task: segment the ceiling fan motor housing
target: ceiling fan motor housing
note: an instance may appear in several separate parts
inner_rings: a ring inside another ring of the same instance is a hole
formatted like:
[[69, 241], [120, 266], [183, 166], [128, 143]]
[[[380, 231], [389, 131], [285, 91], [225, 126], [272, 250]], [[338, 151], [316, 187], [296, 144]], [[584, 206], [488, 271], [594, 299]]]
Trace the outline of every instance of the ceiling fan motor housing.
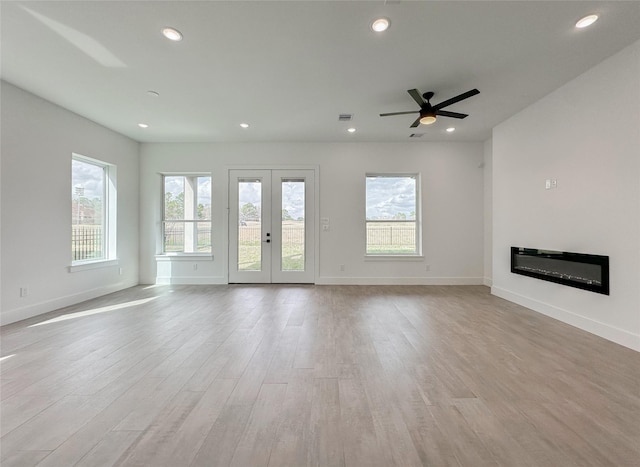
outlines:
[[427, 92], [423, 93], [422, 97], [428, 102], [435, 94], [434, 92]]

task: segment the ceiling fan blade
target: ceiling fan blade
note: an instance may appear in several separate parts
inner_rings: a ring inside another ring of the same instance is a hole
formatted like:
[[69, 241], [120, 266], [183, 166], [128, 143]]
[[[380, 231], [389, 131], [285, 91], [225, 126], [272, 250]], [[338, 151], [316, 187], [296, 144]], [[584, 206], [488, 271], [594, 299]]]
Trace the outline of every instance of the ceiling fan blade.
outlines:
[[467, 118], [468, 114], [453, 112], [442, 110], [438, 111], [436, 111], [436, 115], [454, 118], [462, 119]]
[[411, 114], [419, 113], [421, 111], [407, 111], [403, 112], [399, 112], [387, 113], [380, 114], [381, 117], [388, 116], [400, 115]]
[[433, 106], [433, 110], [438, 110], [473, 96], [479, 94], [479, 90], [475, 89], [466, 92]]
[[421, 108], [426, 104], [422, 97], [420, 93], [417, 89], [412, 89], [407, 91], [410, 95], [418, 104]]
[[414, 128], [419, 126], [420, 122], [420, 120], [422, 117], [423, 116], [419, 116], [413, 123], [414, 124], [410, 125], [410, 128]]

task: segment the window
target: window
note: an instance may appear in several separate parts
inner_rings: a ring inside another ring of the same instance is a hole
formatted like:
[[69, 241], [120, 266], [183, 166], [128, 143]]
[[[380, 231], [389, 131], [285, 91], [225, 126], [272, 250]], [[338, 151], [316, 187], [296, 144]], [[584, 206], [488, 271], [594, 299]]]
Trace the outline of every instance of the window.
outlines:
[[114, 259], [116, 255], [115, 243], [116, 171], [115, 166], [73, 153], [72, 158], [71, 214], [72, 218], [72, 229], [71, 248], [72, 264]]
[[418, 174], [413, 174], [406, 175], [366, 174], [366, 255], [419, 255], [419, 231]]
[[163, 175], [163, 253], [211, 253], [211, 177], [202, 175]]

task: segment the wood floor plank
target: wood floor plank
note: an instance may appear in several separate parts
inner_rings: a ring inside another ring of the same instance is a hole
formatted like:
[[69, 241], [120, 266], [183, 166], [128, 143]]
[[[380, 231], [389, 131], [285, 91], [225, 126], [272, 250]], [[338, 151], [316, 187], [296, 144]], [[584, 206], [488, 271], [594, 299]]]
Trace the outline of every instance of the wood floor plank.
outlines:
[[346, 466], [357, 466], [361, 465], [382, 466], [394, 465], [388, 449], [381, 449], [381, 441], [377, 435], [371, 408], [368, 402], [363, 381], [356, 379], [339, 380], [340, 408], [340, 421], [341, 435], [344, 440], [343, 446]]
[[235, 380], [225, 379], [215, 381], [211, 384], [205, 393], [201, 395], [197, 403], [185, 418], [182, 424], [168, 431], [165, 422], [158, 423], [154, 430], [154, 437], [162, 441], [157, 443], [156, 449], [150, 453], [144, 449], [144, 444], [140, 444], [139, 448], [143, 454], [149, 455], [149, 465], [158, 466], [186, 466], [191, 464], [222, 411], [236, 383]]
[[139, 432], [131, 431], [109, 431], [98, 444], [77, 463], [73, 467], [101, 467], [107, 465], [114, 465], [123, 454], [141, 435]]
[[[566, 418], [560, 419], [556, 416], [556, 411], [555, 407], [550, 407], [527, 401], [523, 401], [518, 404], [521, 411], [540, 431], [541, 426], [545, 427], [544, 432], [548, 439], [567, 455], [570, 459], [576, 459], [580, 465], [587, 466], [609, 466], [613, 467], [617, 465], [615, 461], [607, 457], [590, 443], [584, 441], [572, 428], [569, 424], [570, 420]], [[581, 427], [575, 427], [579, 430]]]
[[58, 395], [48, 396], [20, 395], [16, 395], [0, 403], [0, 412], [1, 416], [0, 425], [0, 436], [3, 436], [29, 420], [61, 399]]
[[294, 363], [295, 353], [300, 335], [300, 327], [287, 327], [283, 332], [277, 347], [274, 351], [267, 370], [264, 380], [265, 383], [287, 383], [294, 372]]
[[456, 408], [462, 415], [465, 421], [478, 437], [481, 438], [484, 445], [491, 454], [496, 463], [501, 466], [524, 467], [531, 467], [536, 465], [536, 461], [530, 455], [519, 448], [514, 449], [518, 442], [512, 437], [508, 426], [503, 426], [484, 403], [479, 398], [472, 398], [470, 399], [459, 399], [454, 402]]
[[239, 441], [230, 464], [235, 467], [256, 466], [268, 466], [271, 453], [281, 419], [281, 410], [287, 388], [287, 384], [263, 384], [256, 400], [242, 436]]
[[238, 444], [245, 430], [246, 425], [253, 409], [253, 405], [225, 405], [219, 415], [216, 419], [191, 464], [192, 467], [214, 467], [229, 466], [232, 460]]
[[2, 450], [2, 456], [8, 456], [22, 450], [39, 451], [52, 451], [56, 449], [83, 425], [97, 414], [103, 408], [92, 398], [85, 396], [67, 396], [8, 433], [1, 438]]
[[480, 467], [493, 467], [499, 465], [484, 444], [483, 439], [471, 428], [457, 408], [454, 406], [429, 406], [428, 409], [431, 413], [438, 427], [445, 437], [451, 441], [453, 452], [461, 465], [474, 465]]
[[50, 454], [50, 451], [37, 451], [26, 450], [22, 451], [17, 451], [8, 457], [2, 460], [2, 467], [17, 467], [34, 466], [40, 462], [45, 457]]
[[[126, 450], [121, 451], [122, 455], [121, 464], [129, 466], [162, 465], [164, 458], [158, 458], [158, 454], [175, 435], [182, 426], [185, 420], [192, 412], [204, 394], [187, 391], [181, 391], [169, 401], [147, 429], [139, 432], [135, 445], [128, 445]], [[117, 426], [111, 433], [120, 431]], [[134, 430], [124, 430], [130, 432]]]
[[453, 446], [453, 440], [446, 437], [438, 427], [436, 422], [428, 408], [423, 402], [401, 402], [400, 407], [401, 413], [410, 435], [414, 446], [423, 465], [429, 466], [458, 467], [462, 466], [455, 454]]
[[314, 379], [312, 370], [291, 370], [287, 375], [287, 384], [285, 396], [282, 405], [279, 424], [269, 460], [269, 466], [276, 467], [282, 467], [286, 466], [293, 467], [306, 465], [310, 434], [310, 419], [313, 400]]
[[309, 442], [307, 446], [307, 461], [306, 465], [336, 467], [345, 466], [344, 443], [340, 428], [341, 424], [341, 412], [338, 378], [320, 378], [314, 380], [309, 427]]

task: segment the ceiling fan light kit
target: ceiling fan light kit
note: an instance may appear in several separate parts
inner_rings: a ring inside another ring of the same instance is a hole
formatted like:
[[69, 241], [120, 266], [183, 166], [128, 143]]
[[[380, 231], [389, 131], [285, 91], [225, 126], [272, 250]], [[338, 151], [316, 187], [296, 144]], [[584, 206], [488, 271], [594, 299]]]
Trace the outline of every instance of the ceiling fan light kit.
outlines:
[[425, 115], [420, 118], [420, 123], [424, 125], [430, 125], [436, 122], [436, 116], [434, 115]]
[[380, 114], [380, 117], [419, 113], [419, 116], [410, 127], [415, 129], [419, 124], [430, 125], [436, 122], [438, 116], [461, 119], [465, 118], [469, 115], [460, 113], [443, 110], [442, 109], [463, 100], [473, 96], [479, 94], [479, 89], [473, 89], [435, 105], [430, 104], [430, 99], [436, 94], [433, 92], [427, 92], [421, 95], [417, 89], [411, 89], [407, 91], [420, 107], [420, 110], [414, 111], [406, 111]]

